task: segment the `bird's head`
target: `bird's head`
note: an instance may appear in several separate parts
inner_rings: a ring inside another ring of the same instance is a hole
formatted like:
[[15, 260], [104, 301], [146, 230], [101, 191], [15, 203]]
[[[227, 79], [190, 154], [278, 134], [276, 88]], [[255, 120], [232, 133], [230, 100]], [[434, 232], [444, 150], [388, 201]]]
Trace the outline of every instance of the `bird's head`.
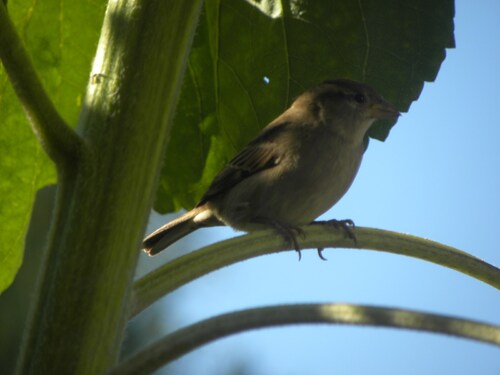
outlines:
[[307, 91], [296, 99], [292, 106], [307, 111], [322, 126], [326, 126], [346, 138], [361, 142], [369, 128], [376, 120], [383, 119], [391, 120], [397, 118], [400, 114], [396, 107], [387, 101], [371, 87], [367, 84], [345, 79], [327, 80]]

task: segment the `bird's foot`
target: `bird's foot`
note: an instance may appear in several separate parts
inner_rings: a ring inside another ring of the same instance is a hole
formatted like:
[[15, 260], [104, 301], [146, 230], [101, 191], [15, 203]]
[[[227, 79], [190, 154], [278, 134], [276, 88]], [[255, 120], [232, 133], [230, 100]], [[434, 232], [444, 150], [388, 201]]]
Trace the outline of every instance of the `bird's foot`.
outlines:
[[[354, 244], [357, 245], [357, 240], [355, 234], [352, 229], [355, 228], [355, 223], [350, 219], [341, 220], [331, 219], [333, 220], [321, 221], [315, 221], [310, 224], [317, 225], [325, 225], [334, 228], [338, 230], [343, 230], [347, 238], [353, 240]], [[323, 255], [324, 248], [317, 248], [318, 256], [323, 260], [327, 260]]]
[[278, 232], [280, 236], [294, 248], [297, 252], [299, 257], [299, 262], [301, 259], [301, 249], [296, 236], [300, 236], [305, 239], [305, 232], [299, 227], [294, 226], [286, 223], [270, 219], [259, 219], [258, 222], [264, 223], [269, 225]]

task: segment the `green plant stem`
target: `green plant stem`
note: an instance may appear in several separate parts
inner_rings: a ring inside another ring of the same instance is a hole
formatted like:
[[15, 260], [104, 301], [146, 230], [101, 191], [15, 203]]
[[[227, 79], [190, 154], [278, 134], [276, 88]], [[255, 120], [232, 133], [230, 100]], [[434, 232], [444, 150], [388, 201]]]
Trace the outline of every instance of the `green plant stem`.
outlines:
[[[134, 284], [132, 312], [133, 317], [164, 295], [189, 282], [203, 275], [234, 263], [257, 256], [278, 252], [291, 250], [290, 246], [283, 241], [273, 230], [257, 232], [220, 242], [178, 258], [168, 263], [140, 279]], [[351, 239], [346, 239], [343, 232], [331, 229], [322, 225], [310, 225], [304, 228], [305, 238], [298, 238], [302, 249], [330, 248], [371, 249], [409, 256], [429, 261], [469, 275], [500, 290], [500, 270], [496, 267], [457, 249], [418, 237], [394, 232], [376, 229], [359, 227], [354, 230], [357, 240], [356, 245]]]
[[156, 190], [157, 177], [163, 157], [188, 55], [201, 7], [202, 1], [109, 0], [89, 85], [78, 125], [82, 139], [91, 151], [63, 181], [59, 180], [57, 206], [51, 228], [51, 237], [41, 280], [26, 339], [22, 349], [18, 374], [54, 374], [101, 375], [116, 363], [129, 314], [129, 299], [140, 243]]
[[293, 324], [318, 323], [362, 325], [380, 327], [400, 328], [446, 334], [480, 341], [492, 344], [500, 345], [500, 327], [484, 323], [447, 316], [399, 309], [347, 304], [299, 304], [257, 308], [224, 314], [202, 321], [169, 334], [140, 352], [127, 359], [110, 372], [110, 375], [123, 375], [130, 374], [138, 375], [149, 374], [171, 361], [207, 343], [226, 336], [252, 329]]
[[58, 171], [74, 169], [76, 161], [85, 149], [83, 139], [72, 129], [68, 126], [57, 111], [42, 84], [6, 10], [4, 3], [0, 1], [0, 58], [16, 93], [23, 107], [32, 127], [33, 131], [47, 154], [56, 164]]

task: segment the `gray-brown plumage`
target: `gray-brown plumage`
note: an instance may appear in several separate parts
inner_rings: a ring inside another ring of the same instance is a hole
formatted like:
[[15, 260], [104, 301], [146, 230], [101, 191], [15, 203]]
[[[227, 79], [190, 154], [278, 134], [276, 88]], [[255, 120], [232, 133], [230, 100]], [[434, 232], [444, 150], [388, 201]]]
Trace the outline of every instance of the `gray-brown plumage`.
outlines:
[[366, 84], [343, 79], [324, 82], [300, 95], [287, 110], [263, 129], [260, 134], [238, 153], [216, 177], [196, 207], [182, 216], [166, 224], [144, 239], [144, 250], [150, 255], [154, 255], [196, 229], [210, 226], [227, 225], [235, 229], [249, 232], [272, 227], [290, 240], [298, 250], [293, 233], [296, 227], [310, 223], [334, 205], [347, 191], [356, 175], [364, 152], [364, 136], [376, 119], [393, 119], [399, 116], [399, 111]]

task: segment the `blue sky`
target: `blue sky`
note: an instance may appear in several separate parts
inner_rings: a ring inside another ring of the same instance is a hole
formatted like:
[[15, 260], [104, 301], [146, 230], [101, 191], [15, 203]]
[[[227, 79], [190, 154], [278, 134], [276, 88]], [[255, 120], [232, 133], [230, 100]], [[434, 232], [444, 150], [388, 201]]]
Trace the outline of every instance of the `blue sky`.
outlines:
[[[496, 0], [471, 1], [461, 0], [456, 3], [455, 34], [457, 48], [449, 51], [435, 82], [426, 84], [419, 100], [402, 116], [385, 143], [372, 141], [357, 178], [347, 194], [324, 218], [351, 218], [360, 226], [376, 227], [421, 236], [459, 248], [498, 266], [500, 262], [500, 248], [498, 238], [500, 219], [500, 27], [500, 3]], [[380, 252], [327, 249], [324, 253], [329, 261], [321, 262], [314, 251], [304, 251], [301, 263], [293, 252], [267, 256], [241, 263], [195, 281], [164, 298], [161, 303], [170, 306], [168, 316], [169, 330], [221, 313], [251, 307], [283, 303], [316, 302], [345, 302], [417, 309], [500, 324], [500, 300], [498, 291], [480, 282], [451, 270], [418, 260]], [[190, 354], [167, 367], [176, 374], [214, 374], [240, 363], [248, 367], [250, 373], [279, 375], [348, 373], [353, 374], [500, 374], [500, 350], [492, 346], [438, 335], [393, 330], [331, 326], [298, 326], [255, 331], [226, 338]], [[208, 243], [236, 235], [231, 229], [206, 229], [189, 237], [165, 256], [178, 256], [202, 243]], [[167, 219], [154, 216], [150, 228], [158, 226]], [[159, 257], [148, 259], [141, 259], [148, 266], [159, 263]]]

